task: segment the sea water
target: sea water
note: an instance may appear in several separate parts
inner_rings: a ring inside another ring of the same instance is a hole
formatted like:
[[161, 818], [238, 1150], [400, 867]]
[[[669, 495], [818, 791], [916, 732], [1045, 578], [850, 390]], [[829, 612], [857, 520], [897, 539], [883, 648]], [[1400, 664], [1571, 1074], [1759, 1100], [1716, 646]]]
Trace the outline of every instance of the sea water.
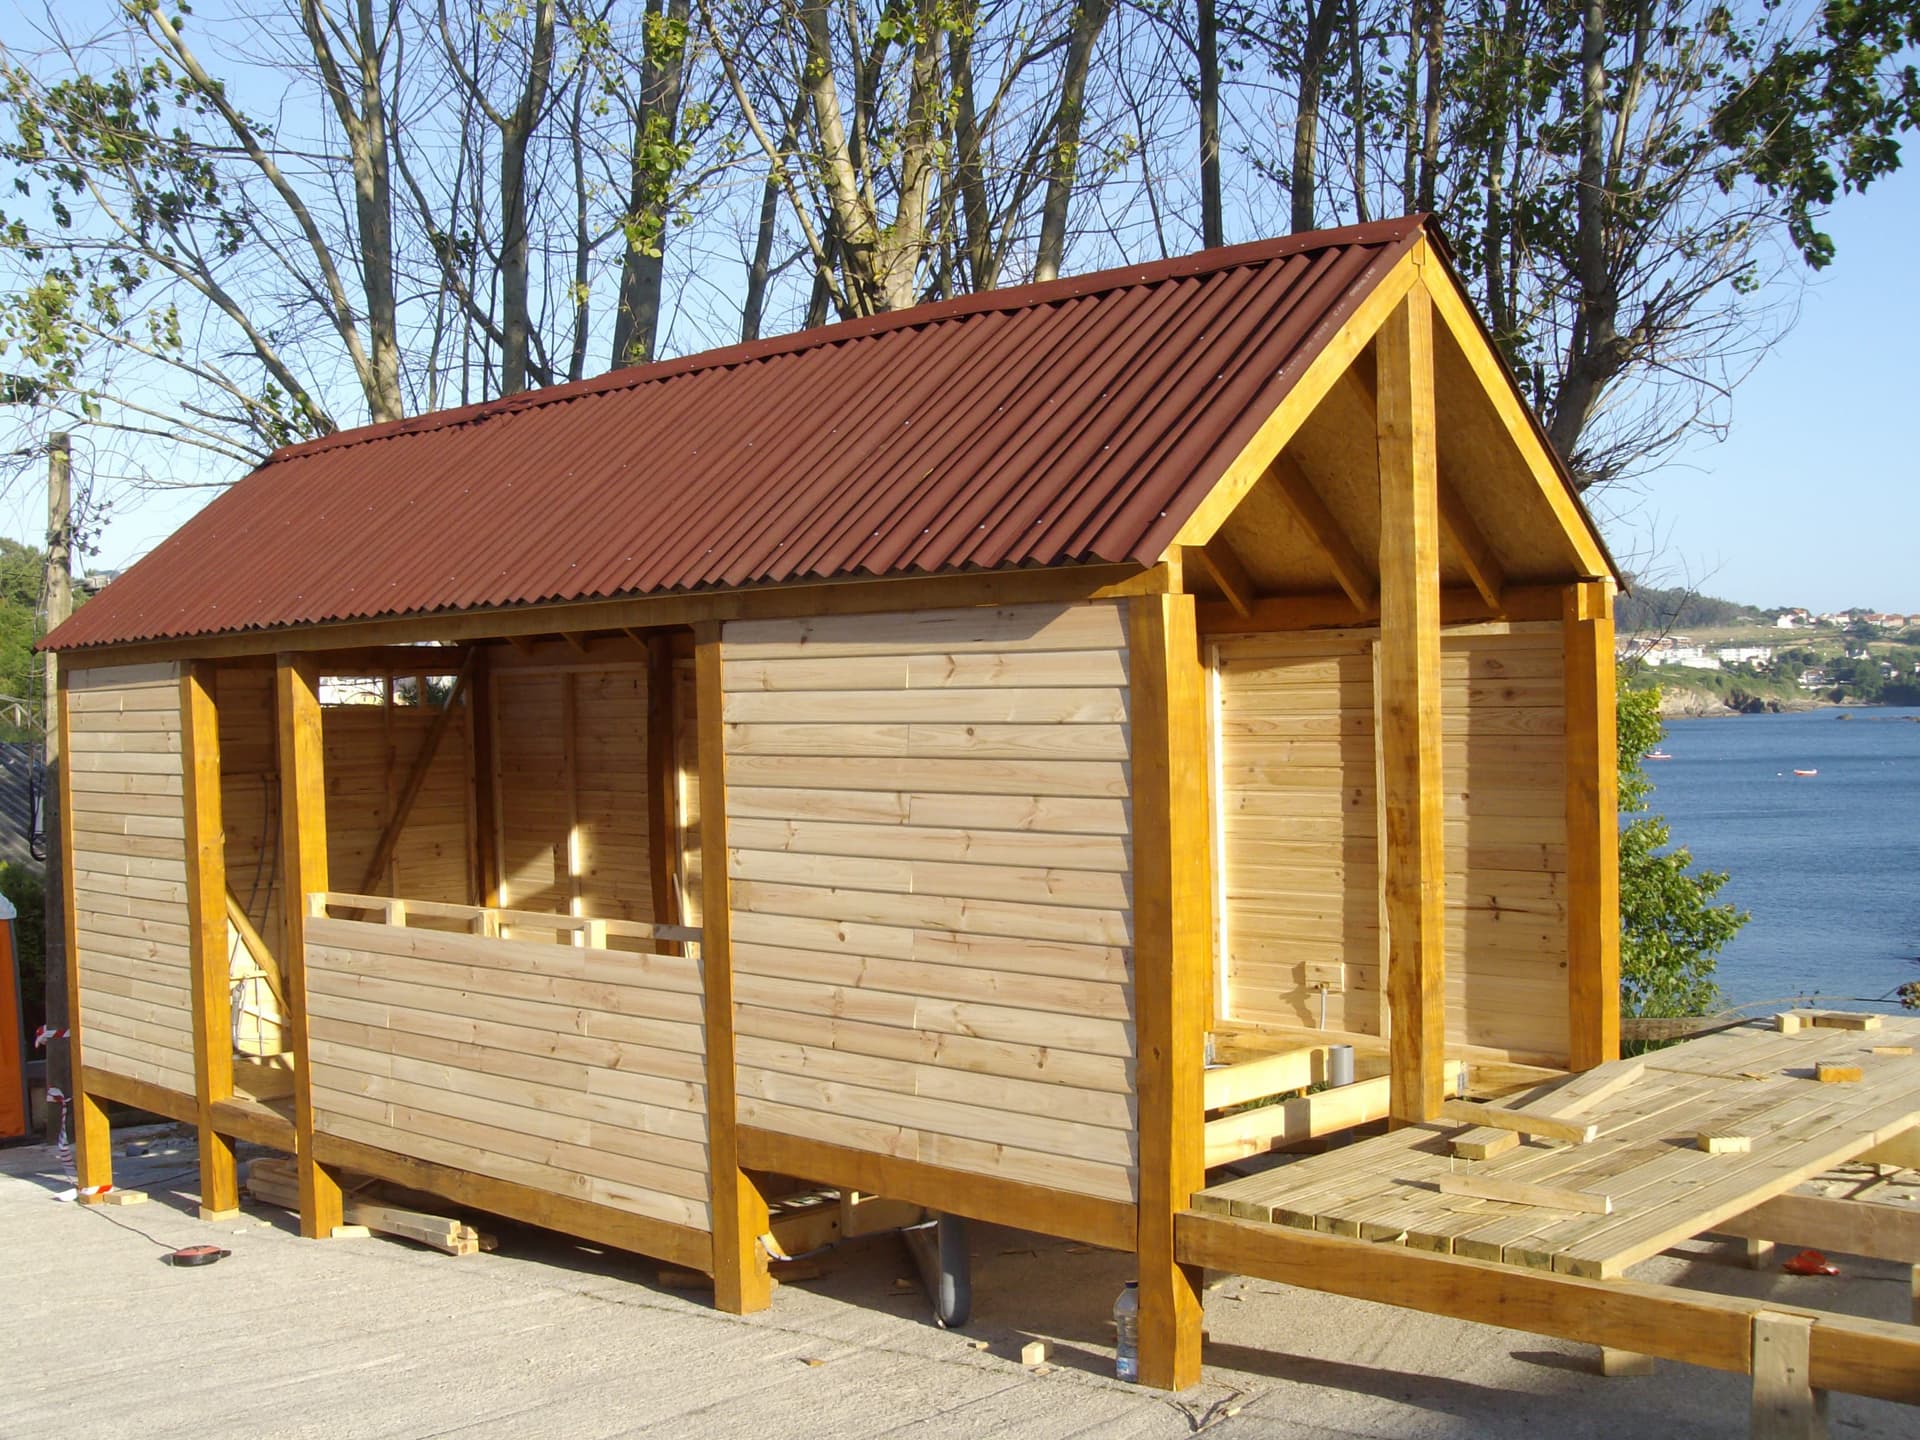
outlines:
[[1729, 1004], [1758, 1003], [1816, 994], [1828, 1002], [1887, 1001], [1876, 1008], [1898, 1010], [1891, 994], [1903, 983], [1920, 979], [1920, 709], [1867, 708], [1669, 721], [1662, 747], [1673, 759], [1648, 762], [1652, 810], [1669, 818], [1675, 843], [1688, 847], [1701, 867], [1730, 873], [1719, 898], [1751, 913], [1751, 920], [1721, 954], [1716, 978]]

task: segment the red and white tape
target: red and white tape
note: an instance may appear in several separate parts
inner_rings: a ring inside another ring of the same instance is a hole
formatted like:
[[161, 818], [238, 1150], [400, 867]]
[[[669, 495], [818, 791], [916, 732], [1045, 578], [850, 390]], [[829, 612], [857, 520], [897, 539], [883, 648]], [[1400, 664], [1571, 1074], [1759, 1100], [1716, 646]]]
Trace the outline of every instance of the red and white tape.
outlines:
[[73, 1032], [68, 1028], [50, 1029], [43, 1025], [37, 1030], [34, 1041], [34, 1048], [40, 1048], [46, 1045], [49, 1041], [69, 1038]]
[[49, 1086], [46, 1092], [46, 1098], [49, 1102], [58, 1104], [60, 1108], [60, 1120], [56, 1148], [56, 1157], [63, 1163], [72, 1161], [72, 1150], [68, 1135], [68, 1120], [70, 1101], [64, 1092], [56, 1086]]

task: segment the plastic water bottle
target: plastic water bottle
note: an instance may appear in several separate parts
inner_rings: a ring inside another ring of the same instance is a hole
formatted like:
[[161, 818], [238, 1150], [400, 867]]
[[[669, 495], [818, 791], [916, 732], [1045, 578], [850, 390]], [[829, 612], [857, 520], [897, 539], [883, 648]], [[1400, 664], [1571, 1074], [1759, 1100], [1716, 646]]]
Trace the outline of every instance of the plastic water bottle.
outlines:
[[1138, 1293], [1136, 1281], [1128, 1281], [1114, 1304], [1113, 1315], [1116, 1332], [1116, 1376], [1123, 1381], [1136, 1384], [1138, 1378]]

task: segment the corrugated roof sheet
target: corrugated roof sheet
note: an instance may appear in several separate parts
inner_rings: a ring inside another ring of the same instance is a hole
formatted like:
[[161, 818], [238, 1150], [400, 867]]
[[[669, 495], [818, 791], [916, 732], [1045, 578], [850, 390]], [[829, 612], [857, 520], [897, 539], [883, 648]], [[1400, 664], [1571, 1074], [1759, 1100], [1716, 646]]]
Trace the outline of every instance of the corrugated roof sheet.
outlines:
[[1182, 259], [993, 292], [637, 368], [467, 408], [337, 434], [277, 452], [115, 581], [50, 639], [62, 649], [357, 619], [801, 580], [1107, 561], [1152, 563], [1338, 327], [1423, 231], [1414, 217], [1201, 253]]

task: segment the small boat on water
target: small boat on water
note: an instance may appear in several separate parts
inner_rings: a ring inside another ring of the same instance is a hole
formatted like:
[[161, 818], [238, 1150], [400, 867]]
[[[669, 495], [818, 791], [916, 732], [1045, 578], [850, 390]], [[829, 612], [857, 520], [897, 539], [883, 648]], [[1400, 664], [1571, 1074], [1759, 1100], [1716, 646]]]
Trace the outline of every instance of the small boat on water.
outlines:
[[1812, 777], [1818, 775], [1818, 770], [1813, 768], [1805, 769], [1800, 769], [1796, 768], [1792, 773], [1798, 777]]
[[1670, 753], [1657, 749], [1646, 754], [1645, 759], [1652, 761], [1660, 761], [1671, 760], [1673, 757]]

